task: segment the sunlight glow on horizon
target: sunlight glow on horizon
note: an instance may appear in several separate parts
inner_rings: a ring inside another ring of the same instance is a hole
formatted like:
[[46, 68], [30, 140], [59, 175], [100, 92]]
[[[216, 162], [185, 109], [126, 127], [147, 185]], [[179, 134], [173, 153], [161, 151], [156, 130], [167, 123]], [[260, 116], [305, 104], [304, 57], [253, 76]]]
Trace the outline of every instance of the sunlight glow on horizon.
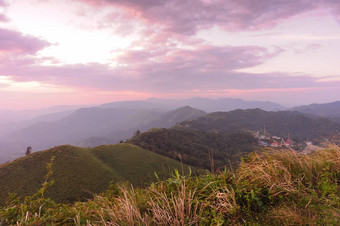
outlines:
[[[104, 29], [96, 30], [94, 22], [98, 18], [89, 18], [79, 15], [74, 18], [74, 14], [77, 10], [79, 3], [74, 3], [68, 4], [66, 8], [65, 5], [54, 2], [50, 6], [49, 2], [36, 3], [33, 8], [29, 1], [20, 1], [16, 0], [9, 11], [10, 23], [19, 30], [27, 34], [38, 36], [47, 41], [52, 45], [40, 51], [39, 56], [43, 59], [43, 57], [54, 58], [58, 61], [57, 65], [95, 62], [104, 64], [109, 63], [116, 54], [115, 52], [128, 47], [135, 38], [130, 36], [128, 37], [123, 37], [116, 35], [109, 29]], [[87, 24], [87, 27], [81, 27], [78, 23], [81, 22]], [[63, 11], [63, 15], [57, 12]], [[47, 66], [52, 63], [46, 62]], [[84, 10], [88, 9], [87, 6]]]
[[[71, 91], [73, 90], [65, 87], [58, 87], [54, 85], [48, 84], [43, 84], [39, 82], [35, 81], [21, 82], [19, 82], [12, 80], [10, 76], [4, 76], [0, 75], [0, 91], [21, 92], [43, 93], [66, 93]], [[1, 85], [2, 84], [5, 86], [1, 87]]]

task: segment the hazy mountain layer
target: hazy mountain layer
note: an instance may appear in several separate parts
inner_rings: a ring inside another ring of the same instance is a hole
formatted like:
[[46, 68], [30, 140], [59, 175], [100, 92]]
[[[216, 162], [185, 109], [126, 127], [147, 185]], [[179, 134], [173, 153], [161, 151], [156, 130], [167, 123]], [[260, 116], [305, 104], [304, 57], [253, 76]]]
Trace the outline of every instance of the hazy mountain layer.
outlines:
[[322, 104], [315, 104], [299, 106], [290, 109], [293, 111], [298, 111], [304, 113], [310, 114], [318, 116], [326, 117], [333, 121], [338, 122], [340, 122], [340, 101], [335, 102]]
[[241, 99], [235, 98], [208, 99], [206, 98], [195, 98], [180, 100], [165, 100], [152, 98], [152, 99], [147, 100], [147, 102], [156, 104], [160, 104], [166, 106], [172, 106], [173, 108], [188, 105], [194, 108], [200, 109], [208, 112], [225, 111], [229, 111], [237, 109], [245, 109], [258, 108], [269, 111], [274, 111], [283, 110], [286, 108], [279, 104], [271, 102], [265, 101], [246, 101]]
[[55, 106], [47, 108], [40, 109], [24, 110], [1, 110], [0, 108], [0, 125], [9, 123], [14, 122], [18, 122], [30, 120], [43, 115], [47, 115], [56, 113], [61, 112], [75, 110], [80, 108], [82, 106], [65, 105], [61, 105], [59, 106]]
[[126, 101], [107, 103], [98, 107], [107, 108], [114, 108], [137, 109], [164, 109], [168, 110], [178, 108], [184, 106], [190, 106], [194, 108], [200, 109], [207, 112], [224, 111], [229, 111], [237, 109], [241, 109], [258, 108], [265, 110], [276, 111], [285, 109], [285, 107], [276, 103], [265, 101], [246, 101], [241, 99], [235, 98], [226, 98], [216, 99], [200, 98], [196, 97], [196, 98], [176, 100], [171, 100], [152, 98], [145, 101]]
[[33, 125], [8, 134], [0, 139], [0, 147], [4, 147], [1, 150], [0, 163], [13, 159], [12, 156], [19, 152], [24, 153], [27, 146], [32, 146], [34, 151], [45, 149], [58, 145], [67, 144], [78, 145], [86, 147], [91, 146], [91, 147], [102, 144], [109, 144], [116, 143], [122, 140], [132, 137], [136, 130], [145, 131], [154, 127], [163, 127], [167, 128], [173, 126], [178, 122], [193, 119], [207, 114], [200, 110], [194, 109], [190, 107], [185, 107], [167, 112], [162, 110], [148, 109], [143, 109], [139, 110], [133, 109], [91, 108], [86, 108], [80, 109], [61, 119], [50, 122], [40, 122]]
[[299, 112], [282, 111], [276, 112], [268, 112], [258, 109], [250, 109], [248, 110], [237, 110], [229, 112], [217, 112], [208, 114], [195, 120], [187, 121], [180, 123], [179, 126], [203, 131], [228, 132], [235, 131], [251, 131], [258, 132], [266, 130], [268, 134], [284, 137], [290, 136], [290, 137], [301, 141], [309, 139], [310, 140], [320, 140], [334, 136], [340, 131], [340, 125], [333, 122], [325, 118], [319, 117], [310, 117]]

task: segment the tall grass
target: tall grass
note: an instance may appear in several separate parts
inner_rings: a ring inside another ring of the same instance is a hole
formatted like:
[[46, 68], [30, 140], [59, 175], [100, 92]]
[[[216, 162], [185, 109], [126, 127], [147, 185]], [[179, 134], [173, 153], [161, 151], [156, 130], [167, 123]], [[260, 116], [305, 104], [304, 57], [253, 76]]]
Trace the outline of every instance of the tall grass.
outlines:
[[186, 187], [185, 181], [179, 186], [178, 190], [170, 194], [170, 198], [166, 191], [159, 191], [159, 189], [152, 189], [152, 196], [148, 202], [150, 206], [150, 210], [152, 214], [154, 223], [160, 225], [195, 225], [199, 223], [201, 218], [200, 216], [203, 209], [203, 207], [199, 201], [195, 196], [196, 190], [191, 190]]
[[269, 151], [261, 153], [254, 153], [244, 160], [235, 174], [236, 184], [241, 194], [247, 198], [249, 208], [254, 212], [261, 212], [263, 209], [271, 209], [269, 219], [276, 220], [280, 223], [298, 224], [302, 222], [305, 224], [314, 224], [317, 219], [322, 223], [330, 223], [339, 222], [340, 209], [340, 148], [336, 146], [331, 146], [330, 148], [312, 153], [308, 155], [300, 154], [291, 150]]
[[112, 200], [108, 199], [108, 197], [102, 196], [97, 195], [94, 199], [93, 203], [89, 206], [88, 210], [95, 209], [91, 213], [90, 217], [92, 220], [96, 219], [97, 223], [105, 225], [148, 225], [149, 220], [147, 219], [149, 218], [147, 214], [142, 214], [138, 206], [135, 192], [133, 188], [128, 189], [126, 188], [121, 188], [121, 195], [117, 197]]
[[[253, 153], [245, 160], [242, 163], [237, 171], [237, 182], [240, 183], [246, 181], [253, 185], [261, 187], [267, 186], [272, 196], [277, 196], [281, 194], [285, 194], [304, 191], [303, 189], [315, 187], [325, 172], [325, 170], [333, 173], [340, 172], [340, 147], [334, 146], [331, 148], [319, 151], [308, 155], [300, 154], [292, 150], [269, 151], [262, 153]], [[335, 183], [337, 183], [338, 178], [333, 177]]]

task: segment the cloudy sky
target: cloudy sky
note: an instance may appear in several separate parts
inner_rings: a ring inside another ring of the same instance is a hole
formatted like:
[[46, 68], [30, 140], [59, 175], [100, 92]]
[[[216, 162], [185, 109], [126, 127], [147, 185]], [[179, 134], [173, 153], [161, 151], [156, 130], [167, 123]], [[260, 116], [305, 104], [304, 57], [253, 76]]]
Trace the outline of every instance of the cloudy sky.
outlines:
[[83, 104], [96, 104], [121, 100], [146, 99], [152, 97], [172, 99], [188, 98], [197, 96], [212, 98], [237, 97], [247, 100], [267, 100], [289, 105], [330, 102], [340, 100], [340, 1], [336, 0], [0, 0], [0, 109], [40, 108], [54, 105]]

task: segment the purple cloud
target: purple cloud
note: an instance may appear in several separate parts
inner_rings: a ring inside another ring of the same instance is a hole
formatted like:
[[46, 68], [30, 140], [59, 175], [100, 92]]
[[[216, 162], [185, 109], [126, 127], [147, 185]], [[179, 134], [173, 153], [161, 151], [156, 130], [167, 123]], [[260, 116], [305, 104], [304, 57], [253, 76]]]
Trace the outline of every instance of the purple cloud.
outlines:
[[12, 68], [11, 74], [11, 78], [17, 81], [38, 81], [42, 83], [54, 84], [58, 86], [73, 87], [82, 90], [91, 90], [112, 91], [116, 92], [123, 91], [128, 91], [143, 92], [159, 94], [169, 93], [178, 94], [190, 92], [194, 90], [198, 90], [204, 94], [208, 92], [224, 90], [264, 90], [268, 89], [272, 91], [279, 90], [305, 90], [319, 88], [336, 87], [340, 88], [340, 81], [329, 81], [319, 82], [319, 78], [312, 77], [307, 75], [301, 76], [291, 76], [282, 73], [272, 74], [256, 74], [220, 71], [201, 71], [185, 67], [172, 69], [169, 65], [164, 65], [156, 63], [148, 65], [155, 68], [138, 72], [137, 68], [130, 67], [125, 69], [111, 69], [105, 65], [99, 64], [89, 64], [65, 65], [61, 67], [53, 66], [25, 66]]
[[49, 43], [45, 41], [29, 35], [25, 35], [19, 32], [14, 31], [1, 28], [0, 29], [0, 52], [3, 52], [17, 54], [27, 54], [32, 55], [49, 45]]
[[279, 53], [279, 51], [273, 53], [269, 53], [266, 48], [251, 46], [234, 47], [234, 46], [219, 47], [207, 46], [197, 46], [195, 50], [183, 49], [151, 49], [138, 51], [134, 50], [127, 51], [116, 59], [119, 64], [130, 66], [131, 71], [136, 73], [143, 72], [147, 74], [160, 71], [169, 71], [184, 70], [196, 72], [198, 73], [204, 71], [212, 73], [216, 71], [223, 72], [228, 72], [237, 69], [247, 68], [261, 64]]
[[6, 5], [4, 0], [0, 0], [0, 6], [5, 6]]
[[327, 8], [339, 7], [338, 1], [334, 0], [306, 0], [302, 1], [290, 0], [217, 0], [213, 1], [201, 0], [173, 0], [169, 1], [149, 0], [77, 0], [98, 7], [110, 5], [122, 8], [131, 17], [137, 18], [147, 24], [160, 25], [165, 31], [187, 35], [192, 35], [201, 29], [210, 28], [215, 25], [230, 31], [249, 30], [254, 30], [272, 27], [281, 21], [303, 13], [308, 12], [321, 7]]

